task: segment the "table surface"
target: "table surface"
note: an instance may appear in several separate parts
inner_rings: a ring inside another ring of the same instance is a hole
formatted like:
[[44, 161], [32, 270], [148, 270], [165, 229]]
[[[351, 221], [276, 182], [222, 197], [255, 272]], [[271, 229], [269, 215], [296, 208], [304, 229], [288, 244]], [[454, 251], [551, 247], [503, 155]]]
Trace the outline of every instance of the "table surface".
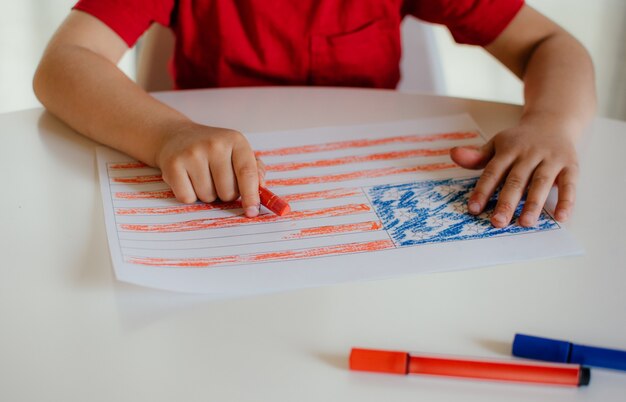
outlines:
[[[362, 283], [354, 283], [231, 300], [211, 301], [205, 296], [168, 293], [115, 282], [109, 256], [95, 162], [95, 143], [79, 135], [41, 108], [0, 115], [0, 173], [3, 185], [0, 207], [0, 401], [315, 401], [322, 400], [361, 401], [488, 401], [588, 401], [622, 400], [626, 392], [626, 373], [594, 369], [590, 386], [578, 389], [458, 380], [430, 377], [381, 375], [349, 372], [346, 359], [352, 346], [507, 358], [514, 333], [520, 332], [626, 349], [626, 239], [625, 176], [626, 122], [596, 118], [581, 143], [581, 172], [577, 209], [567, 227], [586, 250], [586, 255]], [[520, 114], [520, 106], [390, 91], [320, 88], [210, 89], [156, 94], [198, 122], [239, 129], [246, 132], [387, 121], [469, 112], [489, 136], [514, 123]]]

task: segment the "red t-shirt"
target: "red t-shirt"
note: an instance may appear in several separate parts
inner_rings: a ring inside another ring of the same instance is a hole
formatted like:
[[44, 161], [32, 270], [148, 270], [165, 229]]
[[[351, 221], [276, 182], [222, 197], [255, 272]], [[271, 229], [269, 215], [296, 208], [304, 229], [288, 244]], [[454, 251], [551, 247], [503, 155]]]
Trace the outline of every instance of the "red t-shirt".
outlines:
[[524, 0], [248, 0], [79, 0], [74, 8], [89, 13], [104, 22], [131, 47], [153, 22], [171, 27], [177, 38], [171, 68], [177, 88], [229, 87], [234, 86], [289, 85], [353, 86], [385, 88], [395, 88], [399, 80], [399, 62], [401, 54], [400, 24], [404, 16], [409, 14], [423, 20], [446, 25], [457, 42], [478, 45], [487, 45], [497, 37], [521, 8]]

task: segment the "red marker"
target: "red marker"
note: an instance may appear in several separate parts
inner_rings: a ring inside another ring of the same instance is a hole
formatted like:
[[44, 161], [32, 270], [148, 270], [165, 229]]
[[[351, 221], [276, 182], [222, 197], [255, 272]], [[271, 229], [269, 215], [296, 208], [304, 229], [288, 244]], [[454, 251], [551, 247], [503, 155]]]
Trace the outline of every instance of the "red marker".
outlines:
[[540, 363], [503, 360], [489, 360], [428, 355], [414, 356], [404, 352], [374, 350], [353, 348], [350, 357], [350, 370], [400, 374], [421, 374], [491, 380], [571, 386], [588, 385], [590, 380], [590, 369], [579, 365], [567, 364]]
[[263, 186], [259, 186], [259, 192], [261, 204], [273, 212], [280, 216], [282, 216], [290, 212], [290, 207], [287, 201], [286, 201]]

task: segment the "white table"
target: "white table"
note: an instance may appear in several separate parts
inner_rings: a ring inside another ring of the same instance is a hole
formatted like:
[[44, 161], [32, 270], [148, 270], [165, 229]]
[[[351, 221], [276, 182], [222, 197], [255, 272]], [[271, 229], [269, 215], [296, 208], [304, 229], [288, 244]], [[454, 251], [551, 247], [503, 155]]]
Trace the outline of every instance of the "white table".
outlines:
[[[0, 203], [0, 401], [360, 401], [540, 401], [625, 400], [626, 373], [593, 369], [591, 386], [579, 389], [356, 373], [347, 370], [347, 356], [352, 346], [496, 357], [508, 356], [515, 331], [626, 349], [626, 208], [622, 205], [626, 197], [626, 123], [596, 118], [583, 145], [579, 198], [574, 218], [567, 226], [587, 251], [583, 256], [373, 282], [349, 284], [219, 302], [202, 297], [155, 291], [115, 282], [109, 258], [95, 164], [94, 144], [40, 109], [0, 115], [0, 172], [3, 188]], [[518, 106], [450, 98], [358, 89], [285, 88], [281, 89], [223, 89], [158, 94], [160, 98], [198, 121], [250, 132], [329, 125], [363, 123], [469, 112], [489, 135], [512, 124], [521, 112]]]

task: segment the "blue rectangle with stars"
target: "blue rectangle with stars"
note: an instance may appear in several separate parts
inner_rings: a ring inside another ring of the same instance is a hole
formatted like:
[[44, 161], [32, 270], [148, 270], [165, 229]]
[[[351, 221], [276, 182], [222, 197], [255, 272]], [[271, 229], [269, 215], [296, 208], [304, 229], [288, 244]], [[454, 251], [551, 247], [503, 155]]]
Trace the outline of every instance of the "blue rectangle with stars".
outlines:
[[[467, 213], [467, 202], [478, 178], [468, 179], [450, 179], [374, 186], [366, 189], [369, 198], [384, 227], [398, 247], [440, 242], [486, 238], [497, 236], [554, 229], [560, 226], [543, 210], [535, 227], [523, 227], [514, 223], [504, 228], [494, 228], [489, 221], [490, 212], [496, 204], [496, 196], [492, 197], [482, 214], [474, 216]], [[515, 212], [514, 219], [517, 218], [523, 207], [523, 199]]]

